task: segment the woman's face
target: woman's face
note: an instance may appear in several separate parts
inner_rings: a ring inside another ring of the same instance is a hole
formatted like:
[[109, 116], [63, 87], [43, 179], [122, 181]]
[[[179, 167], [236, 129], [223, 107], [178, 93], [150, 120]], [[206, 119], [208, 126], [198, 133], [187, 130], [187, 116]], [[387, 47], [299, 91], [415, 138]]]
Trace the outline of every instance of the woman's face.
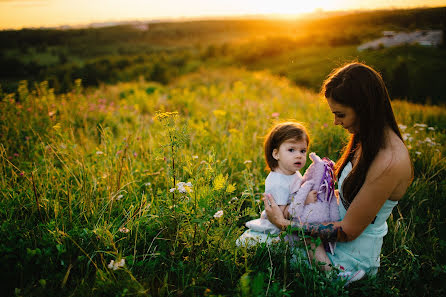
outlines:
[[331, 98], [327, 98], [328, 104], [331, 110], [334, 115], [334, 125], [340, 125], [350, 133], [354, 134], [359, 132], [359, 123], [356, 112], [352, 108], [337, 102]]

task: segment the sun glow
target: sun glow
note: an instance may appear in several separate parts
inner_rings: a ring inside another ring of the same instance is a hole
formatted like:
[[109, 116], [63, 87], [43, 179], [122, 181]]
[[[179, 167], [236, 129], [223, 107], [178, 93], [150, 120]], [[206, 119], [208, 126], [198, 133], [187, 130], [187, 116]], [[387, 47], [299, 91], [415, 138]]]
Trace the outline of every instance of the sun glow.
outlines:
[[75, 1], [69, 0], [0, 0], [0, 29], [11, 28], [35, 27], [81, 24], [94, 22], [133, 20], [167, 19], [180, 18], [193, 18], [197, 17], [208, 18], [226, 16], [269, 15], [295, 16], [299, 14], [325, 11], [340, 10], [386, 8], [401, 8], [426, 6], [446, 6], [446, 0], [364, 0], [360, 1], [352, 0], [312, 0], [308, 1], [298, 0], [193, 0], [165, 0], [161, 1], [139, 0], [79, 0]]

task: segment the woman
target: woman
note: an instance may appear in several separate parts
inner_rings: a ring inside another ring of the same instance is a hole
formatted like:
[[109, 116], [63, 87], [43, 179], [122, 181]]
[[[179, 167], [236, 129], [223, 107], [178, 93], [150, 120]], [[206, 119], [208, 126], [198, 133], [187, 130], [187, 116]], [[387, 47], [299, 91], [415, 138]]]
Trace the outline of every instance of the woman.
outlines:
[[334, 255], [327, 255], [334, 266], [341, 266], [347, 271], [363, 271], [374, 276], [378, 270], [383, 237], [387, 232], [386, 220], [394, 207], [403, 196], [413, 177], [413, 171], [408, 151], [403, 141], [395, 119], [386, 87], [381, 77], [375, 70], [361, 63], [351, 63], [334, 71], [324, 83], [323, 92], [334, 117], [334, 125], [340, 125], [352, 135], [335, 167], [341, 203], [339, 205], [341, 221], [322, 224], [299, 224], [293, 221], [286, 220], [271, 195], [264, 195], [265, 209], [269, 220], [284, 231], [289, 225], [308, 235], [321, 237], [321, 239], [338, 241]]

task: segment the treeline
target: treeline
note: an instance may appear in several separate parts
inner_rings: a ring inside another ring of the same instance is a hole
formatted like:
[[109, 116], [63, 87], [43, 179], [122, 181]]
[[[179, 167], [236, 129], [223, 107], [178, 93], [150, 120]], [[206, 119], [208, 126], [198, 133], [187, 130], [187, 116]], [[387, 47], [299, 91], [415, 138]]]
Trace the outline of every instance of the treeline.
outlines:
[[446, 84], [446, 49], [432, 49], [413, 46], [367, 52], [356, 52], [356, 46], [363, 42], [380, 36], [383, 30], [424, 29], [439, 29], [445, 27], [446, 8], [408, 10], [379, 11], [338, 15], [295, 21], [246, 20], [198, 21], [193, 22], [149, 24], [148, 30], [142, 30], [132, 25], [95, 29], [57, 30], [38, 30], [0, 31], [0, 84], [4, 92], [16, 92], [19, 80], [27, 80], [31, 83], [47, 80], [56, 93], [65, 92], [72, 88], [74, 80], [81, 78], [84, 86], [96, 86], [102, 83], [111, 83], [141, 79], [166, 83], [182, 74], [193, 71], [200, 67], [239, 66], [254, 70], [269, 69], [272, 73], [286, 77], [298, 84], [318, 91], [322, 81], [333, 67], [352, 60], [359, 60], [372, 65], [381, 71], [387, 82], [393, 96], [419, 102], [439, 103], [446, 102], [446, 98], [438, 86]]

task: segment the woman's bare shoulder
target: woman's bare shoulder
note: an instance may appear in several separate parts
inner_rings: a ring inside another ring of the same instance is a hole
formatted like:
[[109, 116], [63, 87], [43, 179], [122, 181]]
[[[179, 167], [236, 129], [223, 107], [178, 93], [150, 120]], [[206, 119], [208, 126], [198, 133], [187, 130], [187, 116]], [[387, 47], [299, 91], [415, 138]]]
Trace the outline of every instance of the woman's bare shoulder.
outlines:
[[403, 189], [398, 189], [399, 184], [405, 190], [412, 179], [412, 166], [408, 150], [404, 143], [396, 134], [392, 134], [385, 147], [381, 149], [372, 163], [367, 174], [366, 181], [372, 182], [371, 181], [382, 178], [392, 178], [396, 183], [396, 191], [399, 192]]

